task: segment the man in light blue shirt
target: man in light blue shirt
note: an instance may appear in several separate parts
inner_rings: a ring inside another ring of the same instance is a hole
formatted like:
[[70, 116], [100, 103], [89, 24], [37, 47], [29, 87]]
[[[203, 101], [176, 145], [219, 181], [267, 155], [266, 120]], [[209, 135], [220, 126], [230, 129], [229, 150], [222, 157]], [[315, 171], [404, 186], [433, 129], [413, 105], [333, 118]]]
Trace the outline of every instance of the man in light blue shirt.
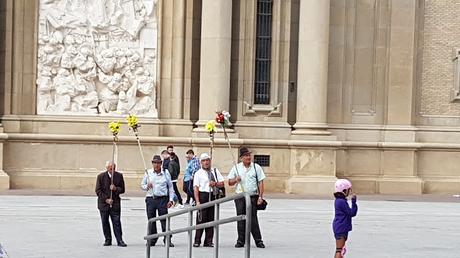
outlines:
[[[148, 193], [146, 193], [146, 211], [148, 219], [155, 217], [158, 210], [158, 217], [168, 213], [168, 209], [173, 205], [173, 200], [175, 196], [170, 174], [167, 169], [163, 170], [161, 157], [159, 155], [155, 155], [152, 160], [153, 169], [148, 169], [141, 183], [141, 188]], [[156, 224], [155, 222], [149, 230], [149, 234], [156, 234], [157, 232]], [[163, 232], [165, 232], [166, 226], [166, 220], [161, 220], [161, 227]], [[150, 243], [152, 247], [155, 245], [158, 239], [152, 239]], [[170, 248], [175, 246], [170, 241]]]
[[188, 162], [185, 170], [184, 177], [183, 190], [187, 195], [187, 199], [185, 203], [185, 204], [189, 204], [190, 203], [190, 199], [193, 199], [193, 202], [195, 202], [195, 199], [193, 191], [193, 180], [195, 172], [199, 170], [201, 165], [200, 166], [200, 162], [198, 159], [194, 154], [194, 151], [191, 149], [187, 151], [186, 156]]
[[[236, 193], [248, 192], [251, 196], [252, 211], [251, 222], [251, 232], [256, 244], [257, 248], [265, 248], [262, 238], [258, 221], [257, 210], [257, 204], [261, 204], [263, 200], [265, 175], [261, 166], [252, 162], [251, 150], [243, 146], [240, 150], [240, 156], [241, 162], [232, 168], [228, 176], [230, 186], [236, 185]], [[234, 247], [239, 248], [244, 247], [245, 241], [245, 221], [237, 221], [238, 240]], [[235, 203], [237, 215], [242, 215], [246, 213], [245, 198], [235, 199]]]

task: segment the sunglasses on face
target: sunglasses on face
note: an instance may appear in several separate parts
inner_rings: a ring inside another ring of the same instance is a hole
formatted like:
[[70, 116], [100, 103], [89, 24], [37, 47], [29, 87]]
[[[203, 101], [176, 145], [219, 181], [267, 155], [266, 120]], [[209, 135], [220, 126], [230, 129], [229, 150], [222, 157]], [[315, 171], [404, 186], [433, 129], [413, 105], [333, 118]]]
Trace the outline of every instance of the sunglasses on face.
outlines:
[[161, 164], [163, 162], [151, 162], [154, 164]]

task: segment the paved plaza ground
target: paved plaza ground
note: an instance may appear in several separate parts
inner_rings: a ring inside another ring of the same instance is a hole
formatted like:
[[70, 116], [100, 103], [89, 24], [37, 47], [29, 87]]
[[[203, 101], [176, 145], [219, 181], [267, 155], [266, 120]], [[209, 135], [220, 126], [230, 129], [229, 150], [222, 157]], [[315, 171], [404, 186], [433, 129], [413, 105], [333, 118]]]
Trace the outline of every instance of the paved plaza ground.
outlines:
[[[11, 258], [28, 258], [101, 257], [120, 258], [145, 257], [145, 243], [146, 221], [144, 199], [137, 194], [126, 195], [122, 201], [122, 215], [123, 235], [128, 247], [124, 248], [115, 246], [103, 247], [103, 236], [95, 196], [47, 196], [10, 191], [0, 195], [0, 242], [8, 252]], [[359, 208], [358, 215], [353, 222], [354, 229], [350, 235], [347, 257], [359, 258], [404, 257], [448, 258], [460, 257], [458, 248], [460, 239], [460, 199], [455, 198], [431, 196], [413, 197], [383, 196], [362, 196], [358, 201]], [[275, 258], [301, 257], [324, 258], [332, 257], [335, 248], [331, 227], [331, 221], [333, 217], [333, 199], [322, 198], [307, 199], [286, 195], [269, 195], [269, 207], [267, 211], [260, 212], [259, 217], [266, 249], [255, 248], [252, 241], [251, 257]], [[236, 224], [221, 226], [220, 247], [220, 257], [243, 257], [244, 249], [235, 249]], [[181, 234], [173, 237], [173, 242], [177, 247], [171, 248], [171, 257], [186, 257], [187, 244], [186, 239], [187, 234]], [[193, 257], [200, 258], [213, 257], [213, 249], [200, 247], [194, 249]], [[222, 207], [221, 218], [235, 215], [233, 203], [228, 203]], [[186, 215], [172, 220], [172, 227], [186, 226]], [[152, 248], [155, 257], [164, 257], [164, 249], [162, 244]]]

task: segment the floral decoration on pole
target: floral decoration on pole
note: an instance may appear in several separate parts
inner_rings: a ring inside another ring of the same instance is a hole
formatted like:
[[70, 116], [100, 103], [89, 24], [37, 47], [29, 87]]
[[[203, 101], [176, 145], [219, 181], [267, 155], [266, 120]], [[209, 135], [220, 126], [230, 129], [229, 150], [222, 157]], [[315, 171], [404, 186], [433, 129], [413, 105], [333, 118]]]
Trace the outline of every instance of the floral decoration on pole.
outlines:
[[207, 131], [209, 135], [210, 141], [210, 152], [211, 160], [213, 156], [214, 140], [214, 136], [216, 132], [216, 122], [213, 120], [211, 120], [207, 122], [205, 126]]
[[230, 120], [229, 120], [231, 116], [230, 113], [224, 110], [222, 111], [220, 111], [216, 112], [216, 119], [215, 119], [217, 123], [219, 123], [225, 130], [225, 127], [229, 127], [231, 124]]
[[126, 118], [128, 123], [129, 129], [132, 130], [136, 138], [138, 145], [141, 158], [143, 163], [144, 169], [144, 173], [147, 174], [147, 168], [145, 160], [143, 153], [141, 144], [139, 136], [139, 128], [142, 126], [138, 123], [138, 119], [137, 116], [129, 114]]
[[[232, 156], [232, 158], [236, 171], [237, 176], [239, 176], [239, 174], [237, 164], [237, 160], [234, 155], [229, 138], [226, 128], [229, 128], [231, 125], [230, 119], [231, 115], [228, 111], [223, 110], [221, 111], [217, 111], [215, 121], [221, 125], [224, 135], [224, 137], [227, 143], [228, 147], [229, 150]], [[244, 191], [243, 185], [239, 183], [238, 183], [243, 191]]]
[[[116, 147], [117, 149], [116, 143], [118, 140], [118, 135], [120, 131], [121, 127], [120, 121], [114, 122], [113, 121], [109, 123], [109, 129], [113, 136], [112, 153], [112, 176], [114, 173], [114, 167], [115, 157], [115, 153]], [[111, 189], [110, 194], [110, 200], [112, 200], [112, 193], [113, 191]], [[113, 175], [111, 178], [111, 185], [113, 185]], [[112, 204], [110, 204], [110, 207], [112, 207]]]
[[138, 128], [141, 126], [138, 122], [138, 120], [137, 116], [133, 115], [128, 115], [127, 118], [128, 125], [131, 130], [134, 130], [132, 131], [136, 133], [138, 132]]
[[119, 121], [115, 122], [110, 122], [109, 124], [109, 128], [114, 138], [114, 141], [119, 139], [118, 138], [117, 136], [120, 131], [121, 125]]

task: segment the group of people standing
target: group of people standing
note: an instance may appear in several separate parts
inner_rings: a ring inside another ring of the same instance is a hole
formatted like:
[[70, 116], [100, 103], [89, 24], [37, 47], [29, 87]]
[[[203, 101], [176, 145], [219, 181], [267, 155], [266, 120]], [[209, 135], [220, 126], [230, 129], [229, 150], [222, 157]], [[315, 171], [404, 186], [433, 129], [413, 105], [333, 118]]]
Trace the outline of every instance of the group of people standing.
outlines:
[[[170, 146], [159, 155], [154, 155], [152, 159], [152, 168], [147, 170], [141, 182], [141, 189], [146, 192], [146, 213], [148, 219], [166, 214], [176, 201], [182, 206], [182, 199], [177, 187], [177, 182], [180, 171], [179, 159], [173, 151], [173, 146]], [[107, 161], [105, 171], [98, 175], [95, 190], [98, 197], [98, 207], [100, 214], [105, 241], [103, 245], [108, 246], [112, 244], [112, 238], [109, 218], [111, 219], [114, 233], [118, 246], [124, 247], [128, 245], [122, 240], [122, 231], [120, 218], [121, 214], [121, 206], [120, 195], [125, 192], [125, 187], [123, 174], [116, 171], [116, 164]], [[199, 159], [195, 156], [194, 151], [190, 149], [186, 152], [187, 164], [183, 180], [183, 189], [187, 196], [185, 204], [200, 205], [216, 199], [220, 196], [219, 190], [223, 188], [226, 180], [221, 173], [212, 163], [211, 155], [202, 152]], [[265, 248], [259, 226], [257, 212], [257, 205], [263, 203], [265, 174], [262, 167], [252, 161], [251, 151], [245, 147], [239, 149], [240, 162], [231, 169], [227, 177], [229, 186], [236, 186], [236, 194], [245, 192], [251, 195], [252, 212], [251, 221], [251, 233], [258, 248]], [[332, 226], [336, 242], [335, 258], [343, 258], [346, 252], [345, 244], [348, 239], [348, 234], [352, 229], [352, 217], [356, 216], [358, 208], [356, 195], [352, 191], [352, 183], [345, 179], [339, 179], [335, 184], [334, 194], [335, 200], [335, 215]], [[193, 247], [201, 246], [203, 231], [205, 231], [205, 237], [203, 243], [203, 247], [213, 247], [213, 226], [203, 229], [196, 229]], [[206, 223], [214, 220], [214, 206], [201, 210], [197, 213], [196, 224]], [[237, 227], [238, 237], [235, 245], [237, 249], [245, 246], [245, 221], [237, 221]], [[236, 214], [241, 215], [246, 213], [245, 199], [235, 199]], [[148, 234], [157, 234], [156, 224], [152, 224]], [[160, 220], [163, 233], [166, 229], [166, 220]], [[150, 246], [156, 245], [158, 239], [150, 240]], [[350, 207], [347, 201], [347, 197], [351, 197], [352, 206]], [[173, 243], [169, 241], [170, 247], [174, 247]], [[162, 241], [166, 244], [165, 237]]]
[[[152, 159], [152, 168], [147, 170], [141, 182], [141, 189], [146, 192], [146, 211], [148, 219], [166, 214], [176, 201], [183, 206], [183, 201], [177, 186], [177, 182], [180, 171], [179, 157], [173, 152], [173, 146], [169, 146], [159, 155], [154, 155]], [[187, 164], [183, 179], [183, 189], [187, 196], [185, 204], [200, 205], [216, 199], [220, 196], [219, 192], [224, 188], [226, 180], [219, 170], [212, 164], [211, 156], [207, 153], [203, 153], [197, 158], [191, 149], [186, 152]], [[118, 246], [127, 247], [122, 238], [122, 232], [120, 218], [121, 213], [120, 194], [125, 192], [123, 175], [115, 170], [115, 164], [108, 162], [105, 171], [98, 175], [96, 185], [96, 193], [98, 197], [98, 203], [105, 239], [104, 246], [112, 245], [112, 239], [109, 221], [111, 217], [114, 232]], [[236, 186], [236, 193], [246, 192], [250, 194], [252, 203], [251, 230], [252, 235], [258, 248], [265, 248], [259, 226], [256, 205], [263, 202], [265, 174], [261, 166], [252, 162], [251, 150], [243, 146], [239, 152], [240, 162], [231, 169], [227, 177], [229, 186]], [[203, 243], [203, 247], [213, 247], [213, 226], [203, 229], [196, 229], [193, 247], [200, 247], [204, 230], [205, 236]], [[196, 224], [206, 223], [214, 220], [214, 206], [197, 211]], [[245, 246], [245, 221], [237, 221], [237, 227], [238, 237], [235, 245], [237, 249]], [[246, 210], [244, 198], [235, 200], [236, 211], [237, 215], [245, 214]], [[155, 222], [149, 229], [149, 234], [156, 234], [157, 230]], [[166, 220], [160, 220], [163, 233], [166, 229]], [[150, 246], [156, 245], [158, 239], [150, 240]], [[174, 247], [173, 243], [169, 241], [170, 247]]]

